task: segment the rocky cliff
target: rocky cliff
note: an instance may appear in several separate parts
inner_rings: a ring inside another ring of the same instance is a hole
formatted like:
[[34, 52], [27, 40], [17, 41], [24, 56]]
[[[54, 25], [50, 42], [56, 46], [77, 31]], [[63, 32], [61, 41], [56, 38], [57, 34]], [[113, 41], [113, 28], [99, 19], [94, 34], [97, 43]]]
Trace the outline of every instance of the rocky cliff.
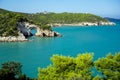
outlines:
[[25, 37], [32, 36], [34, 34], [31, 33], [31, 29], [36, 29], [37, 31], [37, 33], [35, 35], [41, 37], [52, 37], [61, 36], [61, 34], [57, 32], [55, 32], [51, 30], [45, 29], [45, 30], [40, 27], [40, 26], [28, 23], [29, 22], [23, 22], [21, 23], [20, 21], [18, 28], [19, 26], [19, 29], [23, 34]]
[[37, 28], [37, 33], [35, 34], [36, 36], [45, 37], [52, 37], [61, 36], [61, 34], [57, 32], [55, 32], [51, 30], [44, 30], [40, 28]]
[[34, 35], [31, 33], [31, 29], [36, 29], [37, 30], [37, 34], [36, 32], [35, 36], [42, 37], [52, 37], [61, 36], [61, 34], [57, 32], [55, 32], [51, 30], [46, 30], [48, 29], [44, 30], [41, 28], [40, 27], [40, 26], [28, 23], [29, 22], [18, 22], [18, 26], [17, 27], [19, 31], [18, 34], [18, 36], [5, 36], [7, 37], [3, 36], [0, 36], [0, 42], [17, 42], [30, 41], [26, 38]]

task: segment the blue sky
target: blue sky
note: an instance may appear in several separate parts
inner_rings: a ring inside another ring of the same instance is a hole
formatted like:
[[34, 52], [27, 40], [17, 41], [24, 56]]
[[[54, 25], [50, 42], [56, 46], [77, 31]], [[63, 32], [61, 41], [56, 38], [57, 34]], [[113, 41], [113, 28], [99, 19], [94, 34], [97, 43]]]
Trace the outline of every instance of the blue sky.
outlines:
[[0, 0], [0, 8], [6, 9], [8, 10], [20, 12], [33, 13], [46, 11], [51, 12], [72, 12], [77, 13], [75, 12], [80, 13], [90, 13], [95, 14], [100, 16], [105, 17], [120, 18], [120, 0]]

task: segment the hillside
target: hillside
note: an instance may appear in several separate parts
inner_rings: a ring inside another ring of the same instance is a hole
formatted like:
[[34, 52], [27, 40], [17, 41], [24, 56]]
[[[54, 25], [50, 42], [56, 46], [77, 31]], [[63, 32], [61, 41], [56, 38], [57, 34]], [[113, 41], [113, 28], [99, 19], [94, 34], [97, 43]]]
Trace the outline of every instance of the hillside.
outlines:
[[2, 9], [0, 9], [0, 36], [18, 36], [18, 31], [19, 31], [17, 27], [18, 26], [18, 22], [28, 22], [32, 24], [37, 24], [39, 27], [40, 25], [42, 29], [46, 29], [50, 30], [52, 28], [49, 26], [45, 25], [45, 24], [41, 26], [41, 24], [40, 23], [38, 24], [35, 22], [33, 23], [32, 20], [28, 19], [27, 16], [31, 14], [23, 13], [21, 13], [9, 11]]
[[49, 29], [47, 30], [52, 30], [50, 25], [49, 27], [48, 24], [54, 23], [67, 24], [73, 23], [88, 22], [94, 23], [95, 22], [99, 23], [100, 22], [109, 22], [109, 20], [102, 18], [102, 17], [91, 14], [81, 13], [66, 13], [68, 12], [62, 13], [53, 13], [47, 12], [32, 14], [26, 13], [22, 13], [10, 11], [2, 9], [0, 9], [0, 36], [17, 36], [20, 34], [18, 33], [19, 31], [17, 27], [18, 26], [18, 22], [30, 22], [28, 23], [34, 24], [40, 26], [40, 28], [45, 29], [43, 30]]
[[14, 41], [28, 41], [27, 37], [34, 35], [31, 33], [31, 29], [35, 28], [37, 31], [36, 36], [47, 37], [61, 36], [59, 33], [52, 31], [51, 26], [49, 26], [45, 24], [41, 24], [40, 22], [38, 23], [32, 21], [32, 19], [30, 19], [29, 20], [28, 15], [32, 15], [31, 14], [23, 13], [14, 12], [5, 10], [4, 9], [0, 9], [0, 42], [3, 41], [3, 42], [6, 41], [11, 41], [9, 42]]
[[55, 23], [67, 23], [65, 24], [73, 23], [88, 22], [99, 22], [101, 21], [106, 22], [110, 22], [108, 20], [96, 15], [91, 14], [87, 13], [66, 13], [68, 12], [60, 13], [53, 13], [47, 12], [45, 13], [44, 11], [43, 13], [39, 13], [28, 15], [27, 16], [28, 18], [38, 23], [41, 22], [42, 24]]
[[7, 11], [2, 9], [0, 9], [0, 36], [8, 36], [10, 35], [14, 36], [18, 36], [17, 22], [24, 17], [21, 15], [21, 14]]

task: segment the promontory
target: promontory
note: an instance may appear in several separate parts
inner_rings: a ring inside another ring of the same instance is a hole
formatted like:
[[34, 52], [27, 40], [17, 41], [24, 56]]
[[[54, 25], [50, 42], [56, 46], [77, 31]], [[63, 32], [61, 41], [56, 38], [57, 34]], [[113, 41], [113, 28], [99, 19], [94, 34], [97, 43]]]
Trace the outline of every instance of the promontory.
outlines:
[[35, 14], [29, 13], [23, 13], [10, 11], [2, 9], [0, 9], [0, 42], [10, 42], [25, 41], [29, 41], [28, 37], [33, 36], [33, 34], [31, 32], [32, 29], [36, 29], [37, 33], [36, 31], [35, 36], [44, 37], [52, 37], [61, 36], [61, 34], [52, 30], [52, 27], [57, 26], [93, 26], [110, 25], [115, 25], [115, 23], [111, 22], [110, 21], [99, 16], [87, 13], [66, 13], [68, 12], [60, 13], [47, 12], [33, 13]]

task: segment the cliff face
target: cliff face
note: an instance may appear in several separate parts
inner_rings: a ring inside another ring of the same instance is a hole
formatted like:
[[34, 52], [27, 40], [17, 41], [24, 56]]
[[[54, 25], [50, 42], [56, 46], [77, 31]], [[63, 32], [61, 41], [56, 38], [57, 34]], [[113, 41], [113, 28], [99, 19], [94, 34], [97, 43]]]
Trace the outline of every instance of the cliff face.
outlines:
[[31, 32], [31, 29], [36, 29], [37, 31], [37, 33], [35, 35], [41, 37], [49, 37], [62, 36], [57, 32], [55, 32], [51, 30], [46, 30], [48, 29], [42, 30], [44, 29], [40, 28], [40, 26], [28, 23], [29, 22], [19, 22], [18, 25], [19, 30], [22, 32], [25, 37], [28, 37], [33, 35]]
[[27, 37], [32, 36], [32, 32], [31, 34], [30, 29], [28, 29], [26, 23], [22, 22], [19, 22], [17, 28], [18, 26], [19, 31], [27, 38]]
[[18, 34], [18, 36], [5, 36], [7, 37], [3, 36], [5, 37], [1, 36], [0, 37], [0, 42], [17, 42], [30, 41], [26, 38], [32, 36], [33, 36], [32, 32], [31, 34], [31, 29], [33, 29], [33, 28], [37, 30], [37, 33], [35, 35], [41, 37], [49, 37], [62, 36], [60, 34], [51, 30], [44, 30], [39, 27], [39, 26], [32, 24], [31, 24], [27, 22], [18, 22], [18, 26], [17, 27], [19, 31]]

